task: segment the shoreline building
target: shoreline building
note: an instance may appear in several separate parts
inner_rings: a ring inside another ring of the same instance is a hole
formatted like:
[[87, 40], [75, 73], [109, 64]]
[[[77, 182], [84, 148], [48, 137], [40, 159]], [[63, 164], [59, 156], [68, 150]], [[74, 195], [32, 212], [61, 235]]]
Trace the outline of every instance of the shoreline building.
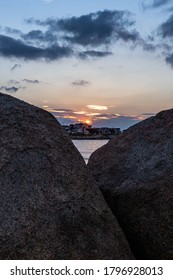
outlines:
[[102, 136], [107, 137], [112, 136], [119, 135], [121, 132], [120, 128], [115, 128], [103, 127], [99, 128], [95, 127], [92, 128], [92, 126], [88, 124], [84, 123], [80, 122], [82, 123], [77, 123], [68, 125], [64, 125], [62, 126], [66, 132], [69, 136], [98, 136], [98, 137]]

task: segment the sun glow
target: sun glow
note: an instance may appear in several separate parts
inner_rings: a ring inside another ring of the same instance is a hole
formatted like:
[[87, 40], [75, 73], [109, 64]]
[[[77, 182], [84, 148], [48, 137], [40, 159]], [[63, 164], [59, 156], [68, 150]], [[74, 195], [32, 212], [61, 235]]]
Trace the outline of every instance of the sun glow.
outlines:
[[87, 125], [91, 125], [92, 123], [92, 121], [88, 119], [84, 121]]

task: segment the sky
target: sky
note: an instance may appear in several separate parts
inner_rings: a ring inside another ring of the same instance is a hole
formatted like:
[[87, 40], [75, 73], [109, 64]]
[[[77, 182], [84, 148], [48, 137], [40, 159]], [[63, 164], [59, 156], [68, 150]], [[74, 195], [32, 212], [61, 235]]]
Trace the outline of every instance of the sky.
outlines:
[[0, 92], [6, 93], [44, 109], [52, 113], [62, 125], [78, 122], [90, 122], [94, 128], [104, 126], [126, 128], [159, 112], [159, 111], [173, 108], [173, 0], [92, 0], [85, 1], [73, 0], [0, 0], [0, 63], [1, 67], [0, 84]]

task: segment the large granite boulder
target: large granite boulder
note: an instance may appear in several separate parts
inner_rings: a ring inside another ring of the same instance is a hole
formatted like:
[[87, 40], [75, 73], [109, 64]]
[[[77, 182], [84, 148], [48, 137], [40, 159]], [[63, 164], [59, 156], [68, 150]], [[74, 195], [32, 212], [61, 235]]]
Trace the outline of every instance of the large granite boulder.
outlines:
[[106, 200], [119, 222], [126, 235], [134, 254], [137, 259], [173, 259], [173, 109], [158, 113], [155, 117], [150, 118], [135, 125], [112, 140], [92, 154], [88, 164], [89, 168], [92, 173]]
[[60, 125], [52, 115], [45, 111], [14, 98], [0, 93], [0, 259], [129, 259], [134, 258], [124, 235], [116, 219], [111, 212], [104, 199], [99, 189], [94, 183], [81, 156], [74, 146], [70, 139], [64, 134]]

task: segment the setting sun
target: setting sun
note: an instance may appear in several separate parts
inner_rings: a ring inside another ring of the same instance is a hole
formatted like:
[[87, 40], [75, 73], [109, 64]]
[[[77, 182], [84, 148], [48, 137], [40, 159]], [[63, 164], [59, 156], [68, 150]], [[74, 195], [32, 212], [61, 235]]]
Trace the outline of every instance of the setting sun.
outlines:
[[88, 125], [91, 125], [92, 121], [91, 120], [87, 120], [84, 122]]

